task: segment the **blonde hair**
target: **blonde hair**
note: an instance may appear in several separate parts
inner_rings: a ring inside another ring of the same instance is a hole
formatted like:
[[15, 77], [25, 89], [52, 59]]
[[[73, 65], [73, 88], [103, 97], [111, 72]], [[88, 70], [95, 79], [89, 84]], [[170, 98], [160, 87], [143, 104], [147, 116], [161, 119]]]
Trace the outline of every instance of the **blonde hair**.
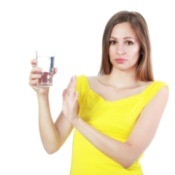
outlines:
[[137, 66], [136, 73], [137, 79], [141, 80], [142, 81], [153, 81], [154, 79], [152, 70], [151, 59], [151, 49], [149, 35], [147, 24], [143, 16], [139, 13], [138, 12], [120, 11], [111, 17], [106, 26], [104, 31], [102, 43], [102, 58], [101, 67], [99, 73], [100, 75], [109, 74], [110, 74], [112, 69], [112, 65], [109, 58], [109, 39], [111, 35], [112, 30], [115, 25], [120, 23], [127, 22], [131, 25], [135, 32], [138, 37], [140, 44], [140, 53]]

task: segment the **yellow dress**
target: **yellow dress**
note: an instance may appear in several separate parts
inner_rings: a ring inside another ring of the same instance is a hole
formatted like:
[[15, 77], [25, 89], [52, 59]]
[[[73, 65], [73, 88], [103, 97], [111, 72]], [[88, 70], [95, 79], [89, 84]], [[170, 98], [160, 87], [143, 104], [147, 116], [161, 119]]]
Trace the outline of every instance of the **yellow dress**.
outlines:
[[[141, 93], [111, 102], [106, 100], [90, 88], [89, 83], [86, 76], [82, 75], [77, 78], [76, 90], [77, 90], [79, 94], [79, 100], [78, 98], [79, 106], [79, 115], [82, 119], [101, 132], [108, 136], [121, 142], [125, 142], [130, 134], [139, 116], [143, 109], [162, 87], [166, 84], [160, 81], [155, 81], [148, 85]], [[120, 164], [110, 158], [100, 151], [94, 146], [77, 130], [75, 130], [73, 139], [72, 160], [71, 170], [70, 174], [73, 175], [142, 175], [142, 169], [138, 159], [136, 162], [127, 169], [123, 168]]]

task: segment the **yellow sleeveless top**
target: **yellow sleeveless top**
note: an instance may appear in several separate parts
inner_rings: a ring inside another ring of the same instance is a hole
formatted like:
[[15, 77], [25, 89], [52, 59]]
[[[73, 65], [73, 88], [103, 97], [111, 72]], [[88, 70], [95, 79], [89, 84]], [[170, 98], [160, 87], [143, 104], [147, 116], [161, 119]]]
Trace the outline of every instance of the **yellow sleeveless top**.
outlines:
[[[144, 89], [141, 93], [111, 102], [106, 100], [98, 94], [91, 89], [88, 80], [86, 76], [82, 75], [77, 78], [76, 90], [77, 90], [79, 94], [79, 100], [78, 98], [79, 106], [79, 115], [82, 119], [101, 132], [108, 136], [121, 142], [125, 142], [130, 134], [139, 116], [143, 109], [164, 85], [166, 84], [160, 81], [154, 81]], [[73, 139], [72, 160], [71, 170], [70, 174], [73, 175], [142, 175], [142, 169], [138, 159], [136, 162], [127, 169], [123, 168], [121, 165], [104, 154], [100, 151], [92, 144], [77, 130], [75, 130]]]

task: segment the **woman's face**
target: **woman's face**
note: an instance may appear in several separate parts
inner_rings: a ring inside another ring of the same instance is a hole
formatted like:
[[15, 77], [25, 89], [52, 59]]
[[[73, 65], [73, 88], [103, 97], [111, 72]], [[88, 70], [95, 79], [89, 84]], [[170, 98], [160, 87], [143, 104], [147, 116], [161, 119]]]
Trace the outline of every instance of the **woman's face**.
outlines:
[[140, 53], [140, 44], [138, 40], [137, 36], [135, 32], [131, 26], [128, 22], [123, 22], [125, 23], [120, 23], [114, 26], [112, 31], [111, 34], [110, 39], [109, 54], [110, 60], [114, 68], [121, 70], [135, 70], [138, 60]]

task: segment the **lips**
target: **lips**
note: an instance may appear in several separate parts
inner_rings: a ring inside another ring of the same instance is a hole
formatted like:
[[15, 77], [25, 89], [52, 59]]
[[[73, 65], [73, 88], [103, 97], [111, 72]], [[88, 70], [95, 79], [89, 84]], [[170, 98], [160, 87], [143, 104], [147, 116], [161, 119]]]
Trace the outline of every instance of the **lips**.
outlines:
[[118, 58], [114, 60], [118, 63], [123, 63], [127, 60], [123, 58]]

